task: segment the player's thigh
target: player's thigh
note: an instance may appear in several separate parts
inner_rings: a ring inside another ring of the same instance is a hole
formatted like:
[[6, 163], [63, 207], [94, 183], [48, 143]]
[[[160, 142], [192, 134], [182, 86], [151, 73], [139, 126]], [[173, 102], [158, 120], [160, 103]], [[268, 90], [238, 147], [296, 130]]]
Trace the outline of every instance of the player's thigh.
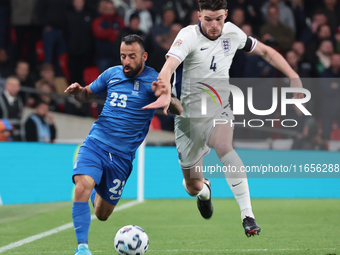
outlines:
[[87, 139], [79, 149], [78, 155], [75, 162], [73, 169], [73, 180], [76, 185], [75, 199], [79, 199], [81, 197], [87, 201], [95, 184], [98, 184], [101, 180], [103, 171], [102, 167], [103, 161], [103, 151], [102, 151]]
[[176, 117], [175, 124], [175, 136], [176, 146], [178, 154], [179, 162], [182, 169], [188, 169], [195, 168], [199, 163], [202, 160], [203, 156], [209, 153], [210, 149], [207, 145], [207, 135], [209, 127], [206, 122], [200, 122], [194, 121], [189, 118], [184, 118]]
[[220, 158], [224, 156], [226, 154], [233, 150], [232, 141], [233, 143], [233, 127], [229, 124], [216, 124], [216, 126], [214, 127], [208, 140], [208, 145], [213, 148], [214, 148], [217, 154]]

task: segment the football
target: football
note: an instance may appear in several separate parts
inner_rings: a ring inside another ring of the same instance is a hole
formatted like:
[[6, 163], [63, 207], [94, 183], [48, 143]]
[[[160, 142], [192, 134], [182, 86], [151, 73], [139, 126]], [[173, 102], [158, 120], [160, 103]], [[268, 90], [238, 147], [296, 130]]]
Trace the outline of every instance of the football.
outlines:
[[127, 225], [118, 230], [114, 239], [114, 245], [117, 252], [122, 255], [141, 255], [145, 254], [148, 248], [149, 244], [148, 236], [144, 230], [138, 226], [134, 225]]

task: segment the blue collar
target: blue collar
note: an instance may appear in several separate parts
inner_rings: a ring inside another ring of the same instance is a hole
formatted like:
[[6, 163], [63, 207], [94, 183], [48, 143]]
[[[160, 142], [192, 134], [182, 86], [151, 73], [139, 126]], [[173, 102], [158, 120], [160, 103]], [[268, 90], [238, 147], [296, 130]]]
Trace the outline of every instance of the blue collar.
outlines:
[[218, 39], [222, 34], [221, 32], [221, 34], [218, 38], [214, 39], [214, 40], [209, 38], [203, 31], [201, 26], [201, 22], [198, 23], [198, 24], [200, 31], [202, 34], [204, 36], [208, 39], [212, 41], [214, 41]]

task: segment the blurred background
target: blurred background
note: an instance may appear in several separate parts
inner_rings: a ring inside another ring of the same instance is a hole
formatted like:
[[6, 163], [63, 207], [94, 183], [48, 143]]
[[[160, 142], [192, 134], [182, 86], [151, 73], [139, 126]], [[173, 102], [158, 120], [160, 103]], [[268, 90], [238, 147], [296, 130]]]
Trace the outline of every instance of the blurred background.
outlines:
[[[149, 56], [146, 64], [159, 71], [164, 63], [166, 54], [178, 32], [183, 27], [192, 24], [198, 24], [197, 11], [197, 2], [192, 0], [43, 0], [0, 0], [0, 141], [31, 141], [65, 143], [81, 143], [88, 133], [94, 120], [101, 112], [105, 95], [100, 95], [94, 102], [83, 104], [75, 101], [73, 97], [63, 94], [64, 89], [73, 82], [77, 82], [84, 86], [89, 84], [102, 72], [109, 67], [120, 64], [119, 51], [121, 38], [128, 34], [135, 33], [144, 38]], [[304, 86], [312, 93], [312, 99], [306, 106], [313, 116], [305, 117], [297, 107], [289, 107], [285, 119], [297, 119], [299, 124], [293, 128], [282, 128], [278, 121], [272, 128], [269, 121], [261, 128], [244, 128], [240, 125], [235, 129], [234, 144], [237, 148], [324, 150], [340, 150], [340, 18], [338, 14], [340, 6], [337, 0], [228, 0], [228, 19], [241, 28], [248, 36], [252, 36], [279, 51], [293, 68], [303, 79]], [[254, 90], [254, 108], [259, 109], [269, 109], [272, 103], [271, 88], [289, 86], [289, 83], [282, 74], [267, 63], [261, 57], [238, 51], [234, 58], [233, 64], [230, 70], [230, 75], [246, 94], [247, 82], [239, 82], [255, 78], [260, 79], [251, 85]], [[148, 145], [174, 145], [173, 125], [173, 116], [165, 116], [158, 110], [151, 124], [147, 141]], [[260, 118], [253, 116], [249, 111], [243, 116], [236, 117], [236, 121]], [[277, 112], [265, 118], [283, 119], [279, 106]]]

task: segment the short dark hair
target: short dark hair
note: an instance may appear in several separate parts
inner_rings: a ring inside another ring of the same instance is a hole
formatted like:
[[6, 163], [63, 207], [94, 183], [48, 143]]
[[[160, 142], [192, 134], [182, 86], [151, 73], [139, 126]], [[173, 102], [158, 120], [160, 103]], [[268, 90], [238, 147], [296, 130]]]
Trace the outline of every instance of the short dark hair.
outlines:
[[223, 9], [226, 10], [227, 8], [227, 0], [198, 0], [198, 4], [199, 8], [200, 11], [205, 10], [215, 11]]
[[142, 52], [145, 52], [145, 48], [144, 41], [141, 37], [135, 34], [131, 34], [129, 35], [128, 35], [122, 38], [122, 42], [123, 42], [127, 45], [131, 45], [132, 43], [137, 42], [140, 46], [142, 50]]

